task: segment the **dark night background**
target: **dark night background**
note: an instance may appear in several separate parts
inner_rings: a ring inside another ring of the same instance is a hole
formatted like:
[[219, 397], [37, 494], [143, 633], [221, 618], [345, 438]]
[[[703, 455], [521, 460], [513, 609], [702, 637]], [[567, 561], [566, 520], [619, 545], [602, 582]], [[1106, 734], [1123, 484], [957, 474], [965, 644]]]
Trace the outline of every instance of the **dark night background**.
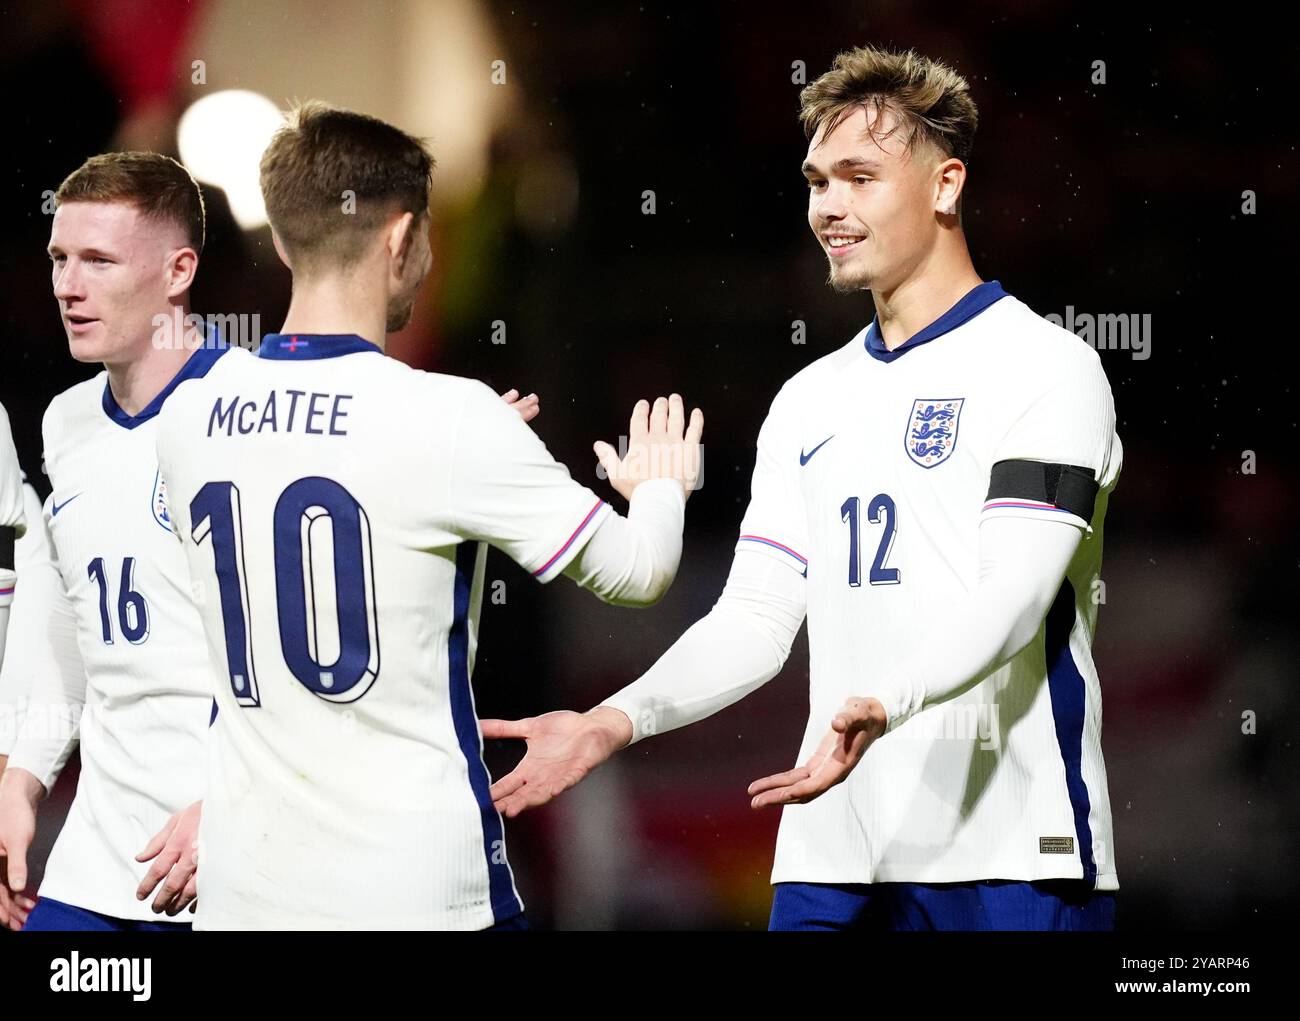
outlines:
[[[210, 85], [258, 89], [279, 105], [312, 95], [402, 122], [404, 74], [420, 63], [418, 34], [392, 69], [366, 56], [333, 69], [333, 91], [315, 91], [321, 68], [290, 93], [284, 66], [266, 80], [210, 40], [274, 34], [302, 67], [325, 62], [351, 32], [378, 33], [471, 9], [487, 59], [506, 60], [511, 104], [490, 123], [477, 187], [435, 210], [436, 267], [416, 322], [391, 348], [408, 362], [542, 395], [538, 432], [580, 480], [609, 496], [593, 472], [592, 439], [617, 439], [635, 399], [676, 390], [707, 411], [705, 486], [690, 500], [683, 565], [669, 597], [649, 612], [606, 608], [564, 581], [542, 588], [495, 552], [488, 578], [506, 580], [506, 604], [485, 603], [475, 688], [482, 717], [588, 707], [637, 676], [719, 595], [746, 500], [758, 428], [781, 382], [870, 321], [871, 299], [833, 295], [807, 225], [794, 60], [815, 79], [839, 50], [866, 43], [913, 49], [951, 64], [969, 79], [980, 113], [963, 220], [977, 270], [1038, 311], [1151, 314], [1150, 358], [1104, 350], [1126, 456], [1106, 526], [1105, 592], [1095, 649], [1105, 703], [1104, 740], [1120, 875], [1120, 928], [1260, 928], [1291, 919], [1296, 903], [1300, 805], [1297, 795], [1297, 431], [1286, 301], [1294, 286], [1296, 134], [1286, 102], [1300, 61], [1295, 40], [1242, 6], [1204, 15], [1106, 15], [1026, 2], [969, 10], [947, 3], [576, 5], [535, 2], [362, 4], [270, 5], [162, 1], [0, 5], [0, 94], [11, 97], [0, 180], [0, 265], [5, 281], [0, 388], [28, 475], [41, 491], [39, 421], [51, 397], [99, 369], [71, 361], [50, 290], [42, 196], [90, 154], [120, 146], [175, 151], [175, 117], [206, 89], [190, 84], [191, 59], [207, 60]], [[792, 764], [807, 713], [807, 648], [801, 637], [783, 673], [750, 698], [696, 726], [634, 746], [566, 797], [507, 826], [518, 885], [535, 923], [567, 927], [766, 927], [777, 815], [750, 812], [747, 782]], [[266, 333], [280, 325], [290, 284], [265, 231], [241, 232], [217, 190], [209, 189], [209, 238], [193, 297], [196, 312], [260, 312]], [[394, 107], [368, 110], [356, 97], [383, 75]], [[521, 749], [491, 746], [488, 763], [499, 776]], [[42, 842], [52, 841], [58, 813], [46, 806]], [[507, 323], [507, 343], [489, 342], [494, 320]], [[807, 323], [806, 345], [791, 343], [793, 320]], [[1257, 713], [1257, 734], [1242, 734], [1242, 711]], [[1091, 84], [1093, 61], [1106, 61], [1106, 84]], [[657, 213], [642, 214], [644, 190], [656, 192]], [[1254, 451], [1258, 470], [1243, 475], [1243, 452]], [[1245, 190], [1256, 193], [1257, 213], [1243, 214]], [[70, 798], [71, 768], [54, 800]]]

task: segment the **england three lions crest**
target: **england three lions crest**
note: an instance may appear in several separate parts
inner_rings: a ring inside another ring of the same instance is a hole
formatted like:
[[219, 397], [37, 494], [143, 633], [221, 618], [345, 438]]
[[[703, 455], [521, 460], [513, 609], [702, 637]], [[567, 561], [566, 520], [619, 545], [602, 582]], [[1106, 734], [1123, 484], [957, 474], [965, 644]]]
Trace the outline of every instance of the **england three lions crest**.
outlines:
[[167, 503], [167, 488], [159, 470], [156, 475], [152, 500], [152, 507], [153, 515], [157, 523], [168, 532], [174, 532], [174, 528]]
[[956, 446], [959, 420], [964, 398], [945, 399], [923, 398], [914, 401], [904, 440], [906, 452], [915, 463], [927, 469], [942, 463], [950, 457]]

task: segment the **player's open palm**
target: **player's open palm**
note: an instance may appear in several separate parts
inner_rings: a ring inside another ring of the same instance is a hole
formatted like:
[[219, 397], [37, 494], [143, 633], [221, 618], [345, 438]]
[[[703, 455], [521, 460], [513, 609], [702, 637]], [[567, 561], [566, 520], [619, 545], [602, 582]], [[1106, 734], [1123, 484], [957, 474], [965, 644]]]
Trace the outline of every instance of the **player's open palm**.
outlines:
[[885, 718], [883, 707], [876, 699], [848, 699], [834, 718], [830, 730], [805, 764], [794, 769], [755, 781], [748, 788], [752, 808], [757, 809], [771, 805], [802, 804], [813, 800], [834, 786], [844, 781], [874, 741], [884, 732]]
[[137, 900], [144, 900], [161, 883], [151, 907], [154, 912], [175, 916], [187, 907], [193, 912], [197, 896], [198, 836], [202, 805], [201, 800], [174, 814], [136, 858], [137, 862], [154, 861], [137, 889]]
[[544, 804], [578, 783], [630, 739], [630, 726], [626, 735], [602, 722], [599, 714], [582, 714], [570, 711], [555, 711], [537, 717], [514, 721], [491, 719], [481, 721], [483, 736], [489, 739], [524, 739], [527, 743], [526, 754], [514, 770], [491, 786], [490, 794], [498, 811], [510, 819], [531, 808]]
[[598, 441], [592, 446], [598, 460], [616, 491], [629, 501], [638, 484], [655, 478], [673, 478], [680, 482], [687, 497], [698, 484], [701, 472], [701, 440], [704, 423], [703, 411], [696, 407], [687, 421], [682, 396], [674, 394], [669, 397], [659, 397], [652, 404], [642, 399], [635, 405], [629, 422], [626, 453], [621, 457], [609, 443]]
[[0, 924], [17, 931], [22, 928], [35, 902], [26, 891], [28, 878], [27, 855], [35, 834], [35, 809], [28, 799], [16, 790], [7, 791], [0, 785]]

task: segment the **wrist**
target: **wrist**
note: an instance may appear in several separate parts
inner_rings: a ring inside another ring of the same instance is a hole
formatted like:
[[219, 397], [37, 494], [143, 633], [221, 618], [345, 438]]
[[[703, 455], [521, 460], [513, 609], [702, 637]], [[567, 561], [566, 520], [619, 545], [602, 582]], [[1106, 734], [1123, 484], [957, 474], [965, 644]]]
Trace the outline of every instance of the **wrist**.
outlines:
[[884, 735], [888, 729], [889, 719], [883, 703], [873, 697], [868, 697], [864, 699], [865, 713], [869, 722], [869, 732], [873, 739]]
[[33, 810], [46, 794], [45, 788], [37, 777], [25, 769], [17, 767], [6, 768], [0, 779], [0, 803], [15, 799], [27, 803]]
[[633, 736], [633, 728], [630, 718], [619, 709], [604, 705], [596, 707], [584, 714], [592, 726], [596, 728], [607, 742], [611, 753], [629, 745]]
[[641, 503], [658, 499], [669, 503], [684, 504], [689, 491], [684, 481], [672, 476], [664, 475], [638, 480], [633, 486], [628, 498], [631, 506], [635, 497], [640, 496], [636, 502]]

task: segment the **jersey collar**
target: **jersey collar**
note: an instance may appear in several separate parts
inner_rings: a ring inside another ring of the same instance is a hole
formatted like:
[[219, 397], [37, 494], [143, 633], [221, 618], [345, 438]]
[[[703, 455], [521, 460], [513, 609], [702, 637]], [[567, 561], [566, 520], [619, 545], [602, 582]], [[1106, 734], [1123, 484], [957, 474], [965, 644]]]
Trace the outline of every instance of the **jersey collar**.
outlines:
[[910, 338], [901, 346], [891, 351], [886, 347], [874, 317], [866, 332], [864, 344], [867, 351], [872, 357], [884, 362], [891, 362], [905, 353], [957, 328], [976, 316], [1007, 294], [996, 279], [976, 286], [966, 293], [958, 302], [931, 324]]
[[101, 405], [106, 415], [117, 424], [127, 429], [133, 429], [155, 417], [160, 411], [167, 397], [184, 381], [203, 377], [226, 351], [227, 347], [223, 346], [205, 346], [195, 350], [179, 371], [142, 411], [133, 416], [124, 411], [113, 396], [110, 386], [106, 380]]
[[330, 335], [324, 334], [269, 334], [264, 337], [258, 353], [260, 358], [282, 360], [315, 360], [362, 352], [383, 352], [378, 346], [355, 334]]

